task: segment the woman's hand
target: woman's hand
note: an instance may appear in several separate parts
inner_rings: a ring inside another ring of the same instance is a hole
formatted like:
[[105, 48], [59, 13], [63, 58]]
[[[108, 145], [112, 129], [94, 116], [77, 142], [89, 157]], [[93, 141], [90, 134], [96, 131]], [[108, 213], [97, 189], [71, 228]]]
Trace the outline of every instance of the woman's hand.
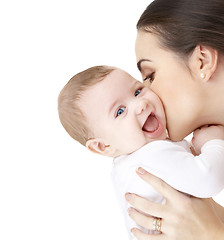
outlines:
[[[165, 205], [151, 202], [137, 195], [128, 193], [126, 196], [127, 201], [137, 209], [131, 208], [130, 207], [129, 212], [130, 217], [139, 225], [148, 229], [153, 229], [153, 224], [154, 216], [157, 218], [161, 218], [161, 234], [146, 234], [136, 228], [131, 230], [138, 240], [149, 240], [153, 239], [158, 240], [196, 240], [200, 239], [207, 240], [219, 240], [224, 239], [224, 226], [220, 218], [217, 216], [212, 199], [201, 199], [188, 196], [177, 191], [160, 179], [150, 174], [141, 168], [139, 168], [136, 173], [144, 180], [156, 189], [160, 193], [165, 197], [166, 201]], [[147, 216], [139, 212], [138, 210], [147, 214], [152, 216]]]

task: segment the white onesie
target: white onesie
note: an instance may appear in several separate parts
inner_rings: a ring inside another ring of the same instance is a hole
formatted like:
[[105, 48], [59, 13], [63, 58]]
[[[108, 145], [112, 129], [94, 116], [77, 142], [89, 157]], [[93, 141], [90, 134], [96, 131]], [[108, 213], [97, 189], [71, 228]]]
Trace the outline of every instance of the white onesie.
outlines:
[[[129, 216], [127, 210], [129, 206], [125, 199], [125, 193], [130, 192], [135, 193], [152, 201], [157, 202], [164, 203], [165, 199], [156, 191], [139, 177], [136, 173], [138, 166], [143, 168], [152, 174], [160, 178], [179, 191], [201, 198], [207, 198], [217, 195], [224, 187], [224, 140], [209, 140], [202, 148], [200, 156], [194, 156], [191, 152], [187, 141], [175, 142], [168, 140], [160, 140], [149, 143], [130, 155], [123, 155], [114, 159], [114, 164], [112, 172], [112, 179], [115, 188], [116, 194], [122, 210], [129, 233], [132, 227], [136, 227], [140, 228]], [[130, 240], [135, 238], [130, 233]], [[144, 232], [148, 231], [141, 228]]]

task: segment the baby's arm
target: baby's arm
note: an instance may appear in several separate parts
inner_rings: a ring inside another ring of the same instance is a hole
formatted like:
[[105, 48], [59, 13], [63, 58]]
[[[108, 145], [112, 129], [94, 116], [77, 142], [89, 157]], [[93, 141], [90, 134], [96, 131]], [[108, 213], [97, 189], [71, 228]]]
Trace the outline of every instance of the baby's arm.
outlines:
[[146, 148], [142, 150], [141, 156], [137, 156], [140, 160], [138, 166], [142, 167], [151, 173], [159, 177], [178, 190], [198, 197], [208, 198], [217, 194], [224, 188], [224, 176], [223, 172], [224, 166], [224, 140], [217, 139], [213, 139], [204, 144], [201, 150], [201, 154], [197, 156], [194, 156], [181, 145], [170, 141], [157, 141], [153, 142]]
[[211, 125], [209, 126], [204, 126], [199, 129], [198, 129], [193, 133], [192, 144], [197, 155], [198, 155], [201, 153], [201, 149], [204, 144], [210, 140], [216, 139], [220, 139], [224, 140], [224, 126], [220, 125]]

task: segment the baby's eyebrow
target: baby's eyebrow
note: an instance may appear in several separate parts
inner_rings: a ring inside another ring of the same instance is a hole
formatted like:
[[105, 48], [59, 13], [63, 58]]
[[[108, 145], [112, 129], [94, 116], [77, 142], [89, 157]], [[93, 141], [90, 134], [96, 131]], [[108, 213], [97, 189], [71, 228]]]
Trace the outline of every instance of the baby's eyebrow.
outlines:
[[133, 85], [131, 89], [132, 90], [139, 87], [143, 85], [141, 81], [137, 80], [136, 81]]
[[117, 104], [118, 101], [116, 100], [110, 105], [108, 113], [110, 116], [112, 109], [113, 111], [113, 109]]
[[142, 59], [137, 62], [137, 67], [141, 73], [141, 63], [145, 61], [151, 62], [151, 60], [147, 59]]
[[136, 80], [132, 82], [131, 82], [129, 86], [127, 86], [126, 90], [128, 93], [125, 93], [125, 96], [121, 96], [114, 100], [110, 106], [109, 105], [108, 111], [108, 115], [110, 116], [112, 111], [116, 105], [120, 104], [121, 102], [125, 101], [124, 99], [126, 95], [127, 94], [129, 95], [134, 93], [132, 92], [135, 91], [136, 88], [142, 85], [142, 83], [140, 81]]

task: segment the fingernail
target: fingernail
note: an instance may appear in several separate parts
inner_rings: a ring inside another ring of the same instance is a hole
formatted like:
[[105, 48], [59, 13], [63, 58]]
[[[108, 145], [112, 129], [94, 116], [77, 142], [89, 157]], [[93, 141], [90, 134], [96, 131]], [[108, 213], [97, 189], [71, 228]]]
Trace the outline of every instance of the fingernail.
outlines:
[[136, 228], [132, 228], [131, 231], [131, 232], [134, 236], [136, 232]]
[[125, 194], [125, 197], [127, 201], [130, 201], [132, 197], [133, 196], [129, 193]]
[[140, 166], [137, 170], [138, 173], [142, 175], [143, 175], [147, 172], [142, 168]]
[[128, 211], [129, 217], [133, 211], [133, 209], [132, 208], [128, 208]]

